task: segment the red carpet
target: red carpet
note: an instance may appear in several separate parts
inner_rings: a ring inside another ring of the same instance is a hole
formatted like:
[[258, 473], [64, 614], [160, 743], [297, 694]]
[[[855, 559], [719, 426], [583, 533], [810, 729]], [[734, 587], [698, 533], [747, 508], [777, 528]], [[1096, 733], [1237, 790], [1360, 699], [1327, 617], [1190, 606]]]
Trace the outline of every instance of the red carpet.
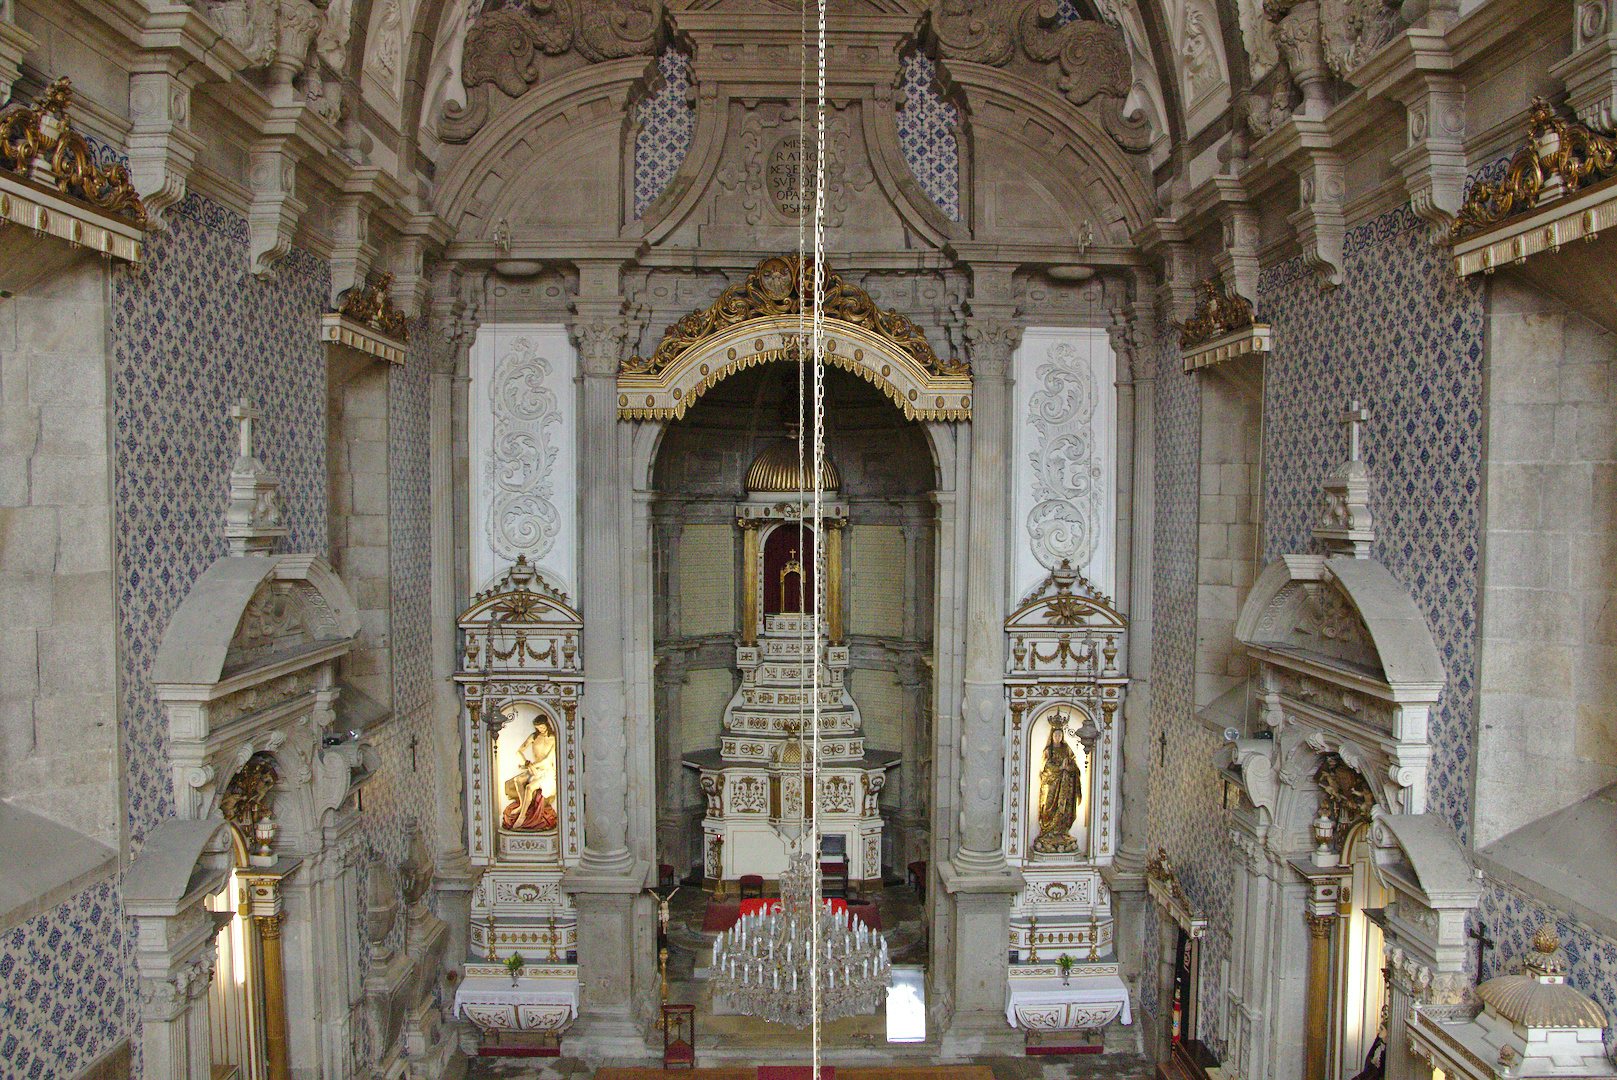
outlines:
[[[738, 921], [740, 913], [740, 901], [710, 901], [705, 909], [702, 930], [708, 933], [720, 933], [726, 931]], [[882, 929], [878, 908], [874, 903], [866, 901], [849, 903], [848, 909], [873, 931]]]

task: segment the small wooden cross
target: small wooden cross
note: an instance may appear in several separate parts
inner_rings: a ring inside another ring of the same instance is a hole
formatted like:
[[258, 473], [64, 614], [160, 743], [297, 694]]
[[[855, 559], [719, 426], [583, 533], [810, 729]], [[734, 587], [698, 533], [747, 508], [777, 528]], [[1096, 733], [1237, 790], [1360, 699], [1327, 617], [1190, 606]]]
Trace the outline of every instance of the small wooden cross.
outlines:
[[1354, 399], [1341, 419], [1341, 423], [1349, 429], [1349, 461], [1360, 461], [1361, 449], [1361, 425], [1369, 419], [1368, 411], [1364, 408], [1359, 400]]
[[1467, 935], [1477, 942], [1477, 960], [1475, 978], [1479, 985], [1482, 979], [1484, 951], [1495, 947], [1496, 943], [1488, 934], [1488, 929], [1485, 923], [1479, 921], [1474, 928], [1467, 931]]
[[417, 751], [419, 740], [417, 735], [412, 734], [409, 743], [409, 748], [411, 756], [411, 772], [417, 771]]
[[1159, 732], [1159, 765], [1165, 766], [1165, 760], [1167, 741], [1166, 731]]
[[231, 417], [237, 421], [239, 426], [239, 454], [243, 457], [251, 457], [253, 453], [253, 424], [261, 415], [257, 410], [250, 407], [244, 402], [232, 407], [230, 413]]

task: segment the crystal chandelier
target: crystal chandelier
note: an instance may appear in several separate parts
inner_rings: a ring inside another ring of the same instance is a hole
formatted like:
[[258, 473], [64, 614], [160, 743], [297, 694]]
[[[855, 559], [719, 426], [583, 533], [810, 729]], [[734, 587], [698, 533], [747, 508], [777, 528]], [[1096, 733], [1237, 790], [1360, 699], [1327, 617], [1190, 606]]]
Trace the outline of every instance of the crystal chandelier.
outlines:
[[798, 847], [781, 879], [781, 901], [774, 909], [745, 916], [719, 938], [714, 951], [712, 988], [740, 1012], [803, 1029], [819, 1021], [874, 1013], [885, 1003], [890, 967], [886, 942], [855, 916], [822, 906], [816, 917], [814, 909], [814, 870], [807, 852]]

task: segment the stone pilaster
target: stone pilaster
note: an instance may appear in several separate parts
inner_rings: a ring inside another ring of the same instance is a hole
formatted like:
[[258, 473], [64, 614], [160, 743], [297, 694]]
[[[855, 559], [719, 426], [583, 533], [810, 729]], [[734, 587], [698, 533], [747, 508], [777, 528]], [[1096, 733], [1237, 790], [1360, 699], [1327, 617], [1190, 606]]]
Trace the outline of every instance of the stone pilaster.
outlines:
[[563, 879], [563, 889], [574, 896], [578, 912], [580, 980], [587, 1026], [579, 1032], [587, 1044], [598, 1039], [604, 1047], [640, 1037], [634, 1019], [636, 973], [652, 971], [649, 940], [640, 931], [636, 897], [650, 881], [651, 864], [635, 858], [629, 847], [629, 726], [624, 669], [624, 549], [626, 534], [616, 381], [619, 364], [637, 344], [637, 328], [624, 314], [624, 300], [603, 288], [616, 274], [595, 266], [581, 271], [581, 290], [570, 331], [578, 351], [582, 378], [582, 439], [579, 484], [582, 507], [582, 568], [580, 576], [580, 609], [584, 622], [582, 651], [585, 676], [582, 708], [585, 769], [584, 849], [580, 864]]
[[1007, 866], [1004, 855], [1004, 632], [1006, 609], [1006, 531], [1009, 518], [1010, 364], [1022, 332], [1003, 305], [984, 304], [963, 329], [974, 373], [970, 468], [972, 496], [968, 529], [972, 568], [967, 580], [963, 693], [959, 749], [959, 843], [949, 864], [940, 868], [940, 880], [953, 906], [953, 1015], [945, 1040], [945, 1053], [971, 1053], [994, 1049], [1010, 1032], [1003, 1015], [1008, 958], [1008, 923], [1011, 898], [1021, 887], [1020, 877]]

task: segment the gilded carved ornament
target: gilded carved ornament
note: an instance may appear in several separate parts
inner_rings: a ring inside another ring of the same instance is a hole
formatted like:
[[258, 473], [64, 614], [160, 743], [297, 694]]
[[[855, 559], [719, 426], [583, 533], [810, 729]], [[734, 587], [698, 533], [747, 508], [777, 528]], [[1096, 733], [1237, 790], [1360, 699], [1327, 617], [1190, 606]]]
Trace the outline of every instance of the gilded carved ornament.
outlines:
[[344, 317], [402, 342], [408, 341], [408, 316], [392, 302], [390, 293], [394, 280], [393, 272], [384, 272], [346, 291], [338, 307], [338, 314]]
[[1190, 350], [1236, 331], [1252, 327], [1256, 322], [1251, 302], [1223, 286], [1217, 279], [1209, 278], [1201, 284], [1198, 306], [1192, 316], [1181, 327], [1181, 348]]
[[[147, 212], [126, 168], [121, 163], [105, 167], [96, 164], [85, 137], [74, 129], [68, 114], [74, 98], [70, 80], [65, 75], [52, 82], [34, 105], [15, 103], [0, 111], [0, 168], [18, 175], [31, 182], [53, 186], [60, 193], [79, 200], [104, 213], [125, 217], [143, 228], [147, 222]], [[7, 217], [9, 208], [0, 205], [0, 223]]]
[[1451, 228], [1451, 239], [1458, 241], [1497, 225], [1514, 216], [1534, 209], [1539, 203], [1575, 193], [1588, 184], [1609, 178], [1617, 171], [1617, 137], [1594, 130], [1577, 121], [1560, 118], [1546, 99], [1536, 97], [1530, 110], [1528, 143], [1512, 157], [1503, 179], [1492, 183], [1476, 183], [1458, 212]]
[[[766, 257], [742, 282], [725, 290], [709, 307], [688, 314], [666, 330], [651, 358], [633, 356], [618, 367], [619, 416], [630, 420], [679, 418], [700, 395], [729, 375], [764, 362], [797, 360], [806, 346], [811, 312], [803, 303], [803, 293], [815, 268], [794, 255]], [[971, 366], [962, 360], [939, 358], [916, 323], [896, 311], [881, 309], [864, 289], [846, 282], [837, 272], [824, 270], [825, 364], [842, 368], [876, 385], [912, 419], [961, 421], [970, 417]]]

